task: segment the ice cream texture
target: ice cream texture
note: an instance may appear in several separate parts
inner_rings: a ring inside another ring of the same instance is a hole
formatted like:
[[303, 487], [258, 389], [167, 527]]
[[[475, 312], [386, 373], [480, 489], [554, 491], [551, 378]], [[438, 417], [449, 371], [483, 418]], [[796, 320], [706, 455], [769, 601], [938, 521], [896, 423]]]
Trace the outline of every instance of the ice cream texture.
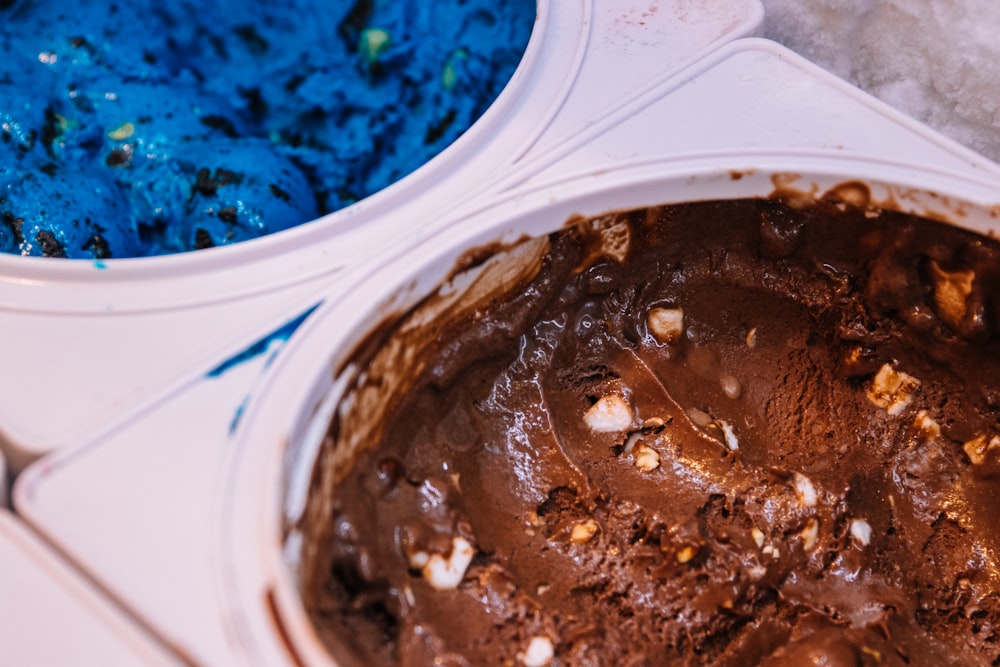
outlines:
[[160, 255], [234, 243], [290, 228], [369, 196], [417, 169], [463, 133], [496, 98], [518, 65], [534, 23], [535, 7], [529, 0], [449, 0], [433, 3], [376, 0], [267, 2], [107, 1], [0, 0], [0, 250], [16, 254], [98, 259]]
[[495, 292], [463, 279], [473, 294], [464, 306], [448, 286], [359, 346], [351, 364], [356, 376], [317, 461], [307, 512], [300, 573], [304, 603], [321, 637], [342, 664], [391, 665], [992, 665], [1000, 661], [1000, 527], [995, 509], [1000, 467], [1000, 243], [955, 227], [832, 197], [827, 201], [766, 199], [688, 203], [619, 213], [584, 221], [509, 251], [519, 267], [490, 273], [488, 252], [463, 265], [499, 279]]

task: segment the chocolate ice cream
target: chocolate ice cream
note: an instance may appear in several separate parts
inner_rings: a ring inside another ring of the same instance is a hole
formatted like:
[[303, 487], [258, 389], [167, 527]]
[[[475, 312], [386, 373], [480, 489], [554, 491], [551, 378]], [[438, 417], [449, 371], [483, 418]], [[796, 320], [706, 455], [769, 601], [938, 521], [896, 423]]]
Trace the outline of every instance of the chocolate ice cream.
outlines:
[[358, 348], [352, 394], [335, 419], [314, 474], [301, 571], [304, 603], [322, 639], [342, 664], [401, 665], [1000, 665], [1000, 530], [996, 507], [1000, 484], [1000, 243], [949, 225], [868, 206], [774, 198], [670, 205], [584, 220], [510, 251], [517, 263], [470, 254], [464, 264], [484, 271], [463, 303], [445, 288]]

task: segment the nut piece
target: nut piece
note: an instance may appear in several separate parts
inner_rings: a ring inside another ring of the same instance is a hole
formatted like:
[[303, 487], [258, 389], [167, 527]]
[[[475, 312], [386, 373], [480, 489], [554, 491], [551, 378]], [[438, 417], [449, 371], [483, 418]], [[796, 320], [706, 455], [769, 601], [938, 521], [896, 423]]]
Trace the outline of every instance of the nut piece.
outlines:
[[803, 546], [806, 551], [811, 551], [816, 547], [818, 540], [819, 524], [818, 520], [814, 518], [810, 518], [806, 525], [800, 533], [803, 539]]
[[689, 418], [696, 425], [703, 428], [706, 428], [713, 424], [714, 421], [711, 415], [704, 411], [697, 408], [689, 408], [686, 413]]
[[633, 420], [632, 409], [622, 396], [615, 394], [610, 394], [601, 398], [592, 406], [588, 409], [584, 416], [584, 420], [591, 430], [598, 432], [612, 432], [623, 431], [629, 428]]
[[867, 646], [861, 646], [861, 651], [866, 654], [871, 656], [876, 664], [881, 663], [882, 659], [882, 653], [877, 650]]
[[757, 331], [756, 327], [749, 329], [746, 335], [745, 341], [746, 345], [749, 349], [755, 349], [757, 345]]
[[975, 438], [967, 442], [962, 447], [973, 465], [982, 465], [986, 460], [989, 451], [1000, 448], [1000, 435], [994, 435], [988, 441], [986, 434], [980, 434]]
[[596, 534], [597, 528], [596, 522], [592, 519], [577, 523], [572, 527], [570, 538], [571, 542], [578, 544], [588, 542]]
[[552, 642], [548, 637], [540, 636], [536, 636], [531, 639], [526, 650], [517, 656], [526, 667], [544, 667], [550, 664], [554, 656], [554, 648]]
[[698, 549], [693, 546], [689, 545], [682, 548], [676, 553], [675, 557], [678, 563], [683, 564], [691, 561], [698, 553]]
[[720, 386], [726, 396], [731, 399], [737, 399], [740, 397], [742, 390], [741, 384], [736, 377], [728, 374], [723, 374], [720, 378]]
[[422, 568], [422, 572], [424, 577], [432, 587], [438, 590], [456, 589], [464, 577], [466, 571], [471, 563], [475, 550], [471, 543], [461, 536], [452, 538], [452, 550], [450, 555], [446, 558], [440, 554], [432, 554]]
[[656, 450], [644, 444], [639, 444], [634, 450], [634, 465], [643, 472], [650, 472], [660, 466], [660, 456]]
[[889, 363], [884, 363], [876, 374], [867, 392], [868, 399], [877, 406], [885, 409], [890, 416], [894, 416], [900, 413], [910, 402], [921, 384], [919, 380], [904, 372], [895, 370]]
[[941, 436], [941, 431], [940, 426], [936, 421], [931, 418], [926, 410], [920, 410], [917, 414], [914, 420], [914, 427], [918, 429], [921, 434], [929, 441], [933, 441]]
[[683, 309], [677, 308], [654, 307], [648, 312], [647, 321], [649, 331], [662, 343], [673, 343], [679, 340], [683, 333]]
[[739, 444], [738, 439], [732, 426], [728, 422], [721, 420], [716, 420], [716, 423], [722, 431], [724, 436], [725, 442], [727, 446], [731, 451], [735, 451], [739, 449]]
[[934, 302], [939, 316], [950, 328], [959, 330], [967, 314], [967, 297], [971, 294], [975, 275], [974, 271], [969, 269], [950, 272], [943, 270], [933, 259], [930, 263], [931, 272], [934, 283]]
[[756, 528], [751, 529], [751, 535], [754, 541], [758, 548], [762, 547], [764, 543], [765, 537], [764, 533], [760, 529]]
[[853, 540], [862, 547], [870, 545], [872, 529], [870, 525], [863, 519], [853, 519], [850, 523], [849, 528], [849, 532]]
[[818, 495], [814, 486], [811, 480], [803, 474], [796, 472], [794, 475], [794, 485], [797, 497], [800, 504], [806, 507], [813, 507], [817, 504]]
[[623, 453], [627, 454], [631, 454], [636, 445], [646, 436], [642, 431], [635, 431], [628, 436], [623, 446]]
[[130, 122], [125, 122], [113, 130], [112, 130], [107, 133], [110, 138], [116, 141], [122, 141], [132, 136], [135, 131], [135, 126]]

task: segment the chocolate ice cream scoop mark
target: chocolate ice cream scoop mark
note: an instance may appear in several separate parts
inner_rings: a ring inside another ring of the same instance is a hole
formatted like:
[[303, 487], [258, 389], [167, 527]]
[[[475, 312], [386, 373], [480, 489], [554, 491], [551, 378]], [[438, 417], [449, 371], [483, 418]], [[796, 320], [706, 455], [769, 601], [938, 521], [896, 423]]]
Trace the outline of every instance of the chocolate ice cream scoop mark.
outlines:
[[[553, 422], [553, 408], [537, 376], [526, 367], [519, 365], [507, 371], [494, 385], [487, 400], [479, 407], [487, 417], [499, 424], [511, 424], [510, 428], [502, 428], [503, 440], [485, 444], [488, 449], [493, 448], [498, 458], [506, 468], [503, 472], [510, 474], [510, 484], [517, 494], [532, 504], [542, 503], [554, 486], [566, 485], [582, 490], [588, 489], [588, 478], [571, 454], [570, 443], [563, 443], [563, 436]], [[578, 413], [573, 417], [581, 427], [585, 426]]]
[[584, 419], [589, 428], [594, 431], [603, 433], [625, 431], [632, 425], [634, 417], [631, 407], [621, 395], [611, 394], [602, 397], [585, 412]]
[[675, 308], [655, 307], [650, 309], [647, 318], [647, 325], [650, 332], [658, 341], [664, 344], [677, 343], [682, 337], [684, 332], [683, 313], [683, 308]]
[[982, 433], [974, 438], [964, 443], [963, 449], [972, 464], [978, 466], [983, 465], [986, 461], [990, 452], [1000, 448], [1000, 435], [994, 435], [991, 437], [986, 434]]
[[870, 401], [877, 406], [886, 410], [888, 415], [895, 416], [901, 413], [911, 402], [921, 384], [920, 380], [902, 371], [897, 370], [889, 363], [884, 363], [874, 377], [867, 390], [867, 395]]
[[[729, 452], [738, 450], [738, 440], [732, 428], [723, 428], [724, 421], [717, 420], [700, 410], [686, 411], [677, 403], [660, 380], [636, 351], [630, 348], [622, 351], [626, 353], [615, 363], [621, 368], [621, 374], [631, 378], [630, 383], [637, 411], [666, 415], [667, 422], [674, 428], [682, 424], [690, 428], [695, 438], [691, 440], [684, 437], [688, 451], [677, 464], [703, 472], [712, 470], [722, 474], [722, 468], [729, 470], [729, 465], [724, 463], [718, 458], [707, 465], [703, 457], [710, 456], [707, 450], [695, 445], [696, 442], [711, 443], [716, 447], [722, 446]], [[713, 437], [704, 431], [714, 431], [719, 433], [718, 437]], [[702, 460], [694, 461], [691, 456]]]

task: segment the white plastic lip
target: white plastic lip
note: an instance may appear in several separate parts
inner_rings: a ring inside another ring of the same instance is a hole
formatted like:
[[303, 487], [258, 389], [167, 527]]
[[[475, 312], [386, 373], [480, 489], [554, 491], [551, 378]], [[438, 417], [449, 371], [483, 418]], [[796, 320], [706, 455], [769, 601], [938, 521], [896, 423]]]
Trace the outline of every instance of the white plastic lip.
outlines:
[[[296, 251], [347, 232], [402, 205], [416, 194], [430, 189], [441, 176], [458, 168], [473, 154], [487, 146], [510, 107], [531, 91], [526, 89], [532, 73], [545, 68], [540, 58], [549, 26], [552, 0], [537, 0], [534, 26], [519, 64], [497, 97], [477, 120], [458, 138], [430, 160], [392, 184], [349, 206], [283, 231], [231, 245], [190, 252], [150, 257], [100, 260], [61, 260], [0, 254], [0, 286], [8, 289], [46, 287], [62, 284], [96, 286], [105, 291], [119, 285], [142, 288], [154, 281], [177, 277], [195, 278], [236, 269], [268, 259], [287, 256], [289, 267], [278, 279], [286, 283], [298, 282], [305, 277], [296, 268], [293, 255]], [[206, 294], [204, 287], [183, 296], [181, 301], [196, 303], [222, 298], [232, 298], [279, 286], [272, 275], [265, 285], [254, 279], [253, 272], [245, 272], [239, 285], [228, 282], [220, 294]], [[6, 305], [39, 307], [50, 295], [33, 291], [22, 300], [0, 297], [0, 307]], [[83, 296], [77, 288], [72, 299], [57, 299], [52, 309], [61, 310]], [[108, 301], [107, 296], [97, 296], [98, 310]], [[555, 76], [565, 79], [569, 72], [553, 72]]]
[[232, 468], [223, 497], [223, 543], [219, 551], [224, 607], [232, 611], [227, 621], [251, 664], [297, 661], [307, 665], [337, 665], [318, 640], [299, 601], [295, 578], [286, 557], [283, 535], [300, 509], [305, 490], [287, 486], [307, 484], [314, 456], [341, 388], [334, 376], [356, 344], [389, 313], [400, 311], [426, 295], [443, 279], [464, 250], [496, 239], [513, 240], [524, 234], [537, 235], [558, 229], [571, 214], [590, 216], [621, 209], [696, 200], [767, 196], [775, 190], [775, 181], [799, 191], [819, 195], [838, 184], [857, 180], [870, 186], [873, 203], [941, 219], [985, 234], [1000, 235], [1000, 190], [995, 182], [884, 161], [857, 159], [819, 152], [744, 154], [701, 156], [685, 160], [668, 160], [583, 176], [485, 205], [474, 217], [444, 226], [428, 239], [354, 269], [344, 280], [345, 289], [329, 299], [300, 330], [274, 368], [264, 389], [253, 397], [239, 429]]

